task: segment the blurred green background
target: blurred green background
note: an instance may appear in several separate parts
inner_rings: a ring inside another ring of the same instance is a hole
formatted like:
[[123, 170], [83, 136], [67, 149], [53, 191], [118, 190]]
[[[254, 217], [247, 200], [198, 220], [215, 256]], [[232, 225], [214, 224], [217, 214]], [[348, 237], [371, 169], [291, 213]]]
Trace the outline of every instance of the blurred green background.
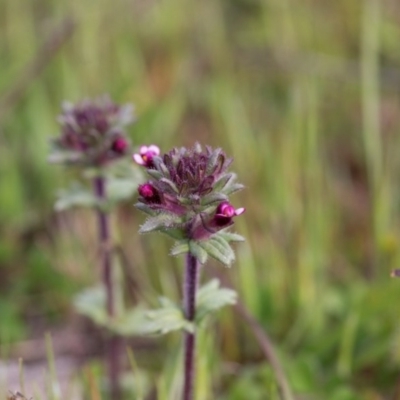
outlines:
[[[109, 93], [116, 102], [134, 102], [138, 119], [129, 131], [134, 145], [156, 143], [165, 151], [173, 146], [200, 143], [220, 146], [236, 160], [232, 166], [247, 189], [234, 197], [234, 205], [247, 207], [245, 216], [237, 219], [236, 230], [247, 237], [247, 243], [238, 246], [238, 259], [229, 273], [243, 301], [273, 338], [293, 389], [303, 399], [399, 399], [400, 335], [399, 315], [400, 281], [390, 278], [390, 271], [400, 265], [399, 187], [400, 179], [400, 3], [394, 0], [266, 0], [165, 0], [63, 1], [49, 0], [0, 0], [0, 342], [11, 343], [29, 336], [28, 322], [40, 318], [60, 323], [71, 314], [71, 295], [99, 277], [94, 269], [96, 250], [93, 215], [80, 211], [56, 216], [53, 209], [56, 190], [66, 185], [71, 177], [63, 168], [47, 165], [48, 139], [59, 131], [56, 120], [62, 102]], [[138, 237], [137, 229], [143, 218], [129, 203], [118, 211], [117, 224], [121, 240], [142, 287], [179, 299], [181, 261], [166, 256], [171, 243], [156, 236]], [[220, 314], [214, 348], [221, 348], [220, 361], [237, 363], [238, 378], [218, 385], [226, 399], [268, 399], [266, 365], [250, 333], [231, 309]], [[220, 266], [209, 265], [208, 274], [214, 276]]]

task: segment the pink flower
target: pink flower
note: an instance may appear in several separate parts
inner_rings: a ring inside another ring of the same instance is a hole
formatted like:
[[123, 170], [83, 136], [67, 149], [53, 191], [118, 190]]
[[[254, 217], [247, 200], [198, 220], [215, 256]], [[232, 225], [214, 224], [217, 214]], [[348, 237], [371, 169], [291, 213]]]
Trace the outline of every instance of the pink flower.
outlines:
[[128, 142], [123, 138], [121, 137], [119, 137], [115, 139], [111, 147], [113, 151], [119, 154], [123, 154], [126, 150], [128, 146]]
[[233, 217], [236, 216], [243, 214], [245, 210], [245, 208], [241, 208], [235, 209], [228, 201], [224, 201], [218, 205], [214, 216], [214, 221], [217, 226], [223, 226], [229, 224], [232, 220]]
[[149, 182], [139, 185], [138, 190], [139, 194], [146, 202], [147, 203], [151, 203], [160, 204], [161, 202], [161, 198], [159, 193], [155, 187]]
[[153, 161], [154, 156], [158, 156], [160, 154], [160, 150], [158, 146], [154, 145], [149, 145], [151, 146], [141, 146], [140, 150], [138, 155], [137, 153], [133, 154], [133, 158], [134, 160], [137, 164], [145, 166], [147, 168], [151, 168], [154, 166]]

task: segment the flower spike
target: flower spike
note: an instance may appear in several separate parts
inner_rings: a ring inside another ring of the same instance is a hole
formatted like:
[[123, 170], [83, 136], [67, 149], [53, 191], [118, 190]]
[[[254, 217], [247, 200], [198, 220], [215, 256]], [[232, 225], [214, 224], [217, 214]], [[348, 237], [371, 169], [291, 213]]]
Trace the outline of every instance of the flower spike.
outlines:
[[126, 155], [130, 146], [129, 140], [123, 128], [133, 121], [132, 110], [132, 105], [118, 105], [112, 102], [109, 97], [106, 96], [92, 100], [85, 100], [76, 104], [64, 103], [62, 114], [57, 118], [61, 126], [61, 136], [53, 140], [53, 151], [50, 157], [50, 161], [55, 162], [60, 162], [88, 167], [101, 167], [116, 159], [118, 159]]
[[[204, 149], [198, 144], [193, 149], [175, 148], [163, 155], [159, 155], [159, 148], [153, 145], [140, 147], [140, 154], [135, 154], [134, 158], [136, 162], [147, 167], [148, 173], [152, 180], [138, 187], [140, 196], [137, 207], [151, 216], [141, 230], [143, 233], [153, 230], [162, 232], [176, 239], [191, 243], [192, 248], [207, 246], [203, 250], [223, 263], [227, 265], [233, 260], [231, 253], [219, 256], [208, 246], [207, 242], [220, 241], [226, 249], [230, 248], [222, 231], [234, 224], [233, 219], [245, 212], [245, 208], [234, 208], [228, 200], [228, 195], [244, 187], [236, 181], [236, 174], [227, 171], [232, 161], [221, 149], [213, 149], [208, 146]], [[204, 260], [204, 251], [199, 253], [200, 260]], [[154, 156], [158, 159], [153, 161]]]

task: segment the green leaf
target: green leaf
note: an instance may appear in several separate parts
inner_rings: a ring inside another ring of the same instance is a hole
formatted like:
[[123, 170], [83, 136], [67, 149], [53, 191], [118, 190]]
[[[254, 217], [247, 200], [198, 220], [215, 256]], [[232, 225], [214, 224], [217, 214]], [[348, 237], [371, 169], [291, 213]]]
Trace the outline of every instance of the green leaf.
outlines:
[[166, 186], [171, 189], [174, 193], [178, 194], [179, 192], [179, 191], [175, 184], [170, 180], [166, 178], [162, 178], [158, 181], [161, 182]]
[[193, 332], [194, 330], [194, 324], [186, 320], [181, 309], [168, 299], [161, 298], [162, 307], [156, 310], [146, 312], [146, 319], [142, 326], [142, 334], [154, 335], [159, 334], [165, 334], [172, 331], [184, 329]]
[[217, 149], [215, 149], [212, 154], [208, 161], [206, 169], [206, 174], [210, 174], [218, 163], [220, 155], [222, 150], [219, 148]]
[[196, 322], [199, 323], [209, 314], [227, 305], [231, 305], [236, 303], [237, 298], [237, 294], [234, 290], [226, 288], [220, 288], [220, 283], [218, 279], [214, 279], [199, 289], [196, 299], [197, 304], [196, 315]]
[[190, 253], [197, 258], [197, 259], [201, 264], [205, 264], [205, 263], [207, 260], [208, 256], [207, 251], [204, 250], [199, 244], [199, 242], [194, 241], [190, 241], [189, 244]]
[[233, 174], [234, 176], [234, 173], [227, 173], [221, 176], [220, 176], [214, 184], [213, 187], [215, 192], [218, 192], [224, 188], [227, 183], [232, 177]]
[[158, 180], [163, 177], [163, 174], [162, 173], [155, 169], [148, 169], [147, 172], [149, 175], [157, 180]]
[[139, 210], [149, 215], [153, 216], [157, 215], [157, 212], [149, 207], [149, 206], [143, 203], [137, 202], [134, 206]]
[[98, 201], [91, 191], [90, 191], [78, 183], [74, 182], [68, 189], [60, 190], [58, 193], [58, 197], [55, 206], [56, 211], [63, 211], [75, 207], [93, 207], [98, 205]]
[[214, 191], [217, 192], [221, 192], [226, 195], [229, 195], [244, 188], [244, 185], [240, 184], [241, 183], [236, 183], [237, 175], [234, 173], [229, 173], [222, 176], [215, 182], [214, 187]]
[[177, 240], [182, 240], [186, 238], [186, 234], [184, 229], [180, 228], [167, 228], [165, 229], [160, 229], [159, 231]]
[[161, 157], [154, 156], [156, 157], [153, 158], [153, 162], [155, 165], [157, 170], [161, 173], [163, 177], [169, 177], [169, 171], [165, 164], [164, 163]]
[[227, 201], [229, 199], [228, 198], [225, 194], [219, 193], [211, 193], [211, 194], [204, 196], [201, 200], [201, 205], [205, 206], [210, 205], [214, 203], [219, 203], [223, 201]]
[[180, 255], [181, 254], [189, 252], [189, 245], [187, 241], [185, 242], [177, 242], [172, 248], [170, 252], [171, 255], [176, 256]]
[[229, 232], [220, 231], [217, 235], [221, 237], [227, 241], [228, 242], [241, 242], [245, 241], [245, 238], [242, 236], [238, 234]]
[[107, 195], [110, 201], [114, 203], [124, 200], [130, 199], [137, 190], [138, 182], [129, 179], [113, 178], [107, 178]]
[[126, 312], [117, 319], [112, 321], [108, 327], [109, 329], [118, 334], [123, 336], [140, 335], [143, 333], [143, 325], [147, 322], [146, 311], [142, 305], [137, 307]]
[[210, 256], [227, 266], [231, 265], [235, 258], [233, 251], [228, 244], [226, 247], [223, 242], [213, 236], [209, 239], [202, 241], [197, 242]]
[[170, 228], [175, 228], [181, 221], [180, 217], [172, 214], [162, 213], [149, 218], [145, 222], [140, 228], [139, 233], [146, 233], [159, 230], [160, 231]]
[[232, 248], [226, 240], [222, 237], [217, 234], [213, 236], [212, 235], [211, 240], [216, 243], [217, 243], [221, 246], [221, 250], [225, 252], [225, 254], [229, 254], [230, 259], [233, 261], [235, 260], [235, 254]]
[[223, 193], [227, 194], [225, 195], [230, 195], [234, 193], [235, 192], [242, 190], [245, 186], [239, 183], [232, 183], [231, 185], [227, 186], [223, 189]]
[[104, 326], [108, 326], [109, 319], [106, 310], [106, 294], [104, 288], [101, 286], [97, 286], [95, 287], [86, 289], [74, 297], [73, 303], [78, 312], [90, 318], [96, 324]]

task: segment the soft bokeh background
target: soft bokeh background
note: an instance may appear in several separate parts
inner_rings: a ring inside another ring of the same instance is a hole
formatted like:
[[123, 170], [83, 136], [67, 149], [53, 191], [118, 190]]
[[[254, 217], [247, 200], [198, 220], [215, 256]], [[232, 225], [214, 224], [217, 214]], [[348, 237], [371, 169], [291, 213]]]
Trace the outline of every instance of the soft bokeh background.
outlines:
[[[399, 398], [400, 348], [399, 304], [400, 281], [390, 278], [390, 270], [399, 266], [400, 107], [400, 3], [395, 0], [268, 0], [168, 0], [60, 1], [52, 0], [0, 0], [0, 342], [6, 347], [29, 337], [36, 325], [61, 325], [71, 317], [71, 295], [97, 279], [94, 221], [89, 213], [80, 211], [56, 216], [53, 210], [55, 192], [68, 183], [72, 175], [47, 163], [48, 139], [58, 131], [56, 119], [61, 102], [109, 93], [116, 102], [134, 102], [138, 119], [129, 132], [135, 145], [157, 143], [164, 151], [175, 145], [192, 145], [195, 141], [221, 147], [235, 158], [234, 168], [247, 188], [233, 199], [235, 205], [247, 207], [245, 216], [237, 219], [236, 230], [247, 237], [247, 243], [238, 246], [238, 260], [228, 273], [243, 301], [271, 335], [295, 393], [302, 399], [353, 400]], [[220, 315], [211, 349], [218, 349], [220, 361], [236, 371], [221, 367], [211, 376], [203, 377], [204, 385], [213, 385], [214, 399], [265, 399], [272, 394], [268, 369], [248, 329], [233, 311], [225, 310]], [[142, 288], [179, 299], [181, 260], [166, 257], [170, 242], [155, 236], [138, 237], [137, 228], [143, 218], [129, 203], [118, 212], [120, 239]], [[209, 275], [215, 274], [219, 265], [209, 265]]]

